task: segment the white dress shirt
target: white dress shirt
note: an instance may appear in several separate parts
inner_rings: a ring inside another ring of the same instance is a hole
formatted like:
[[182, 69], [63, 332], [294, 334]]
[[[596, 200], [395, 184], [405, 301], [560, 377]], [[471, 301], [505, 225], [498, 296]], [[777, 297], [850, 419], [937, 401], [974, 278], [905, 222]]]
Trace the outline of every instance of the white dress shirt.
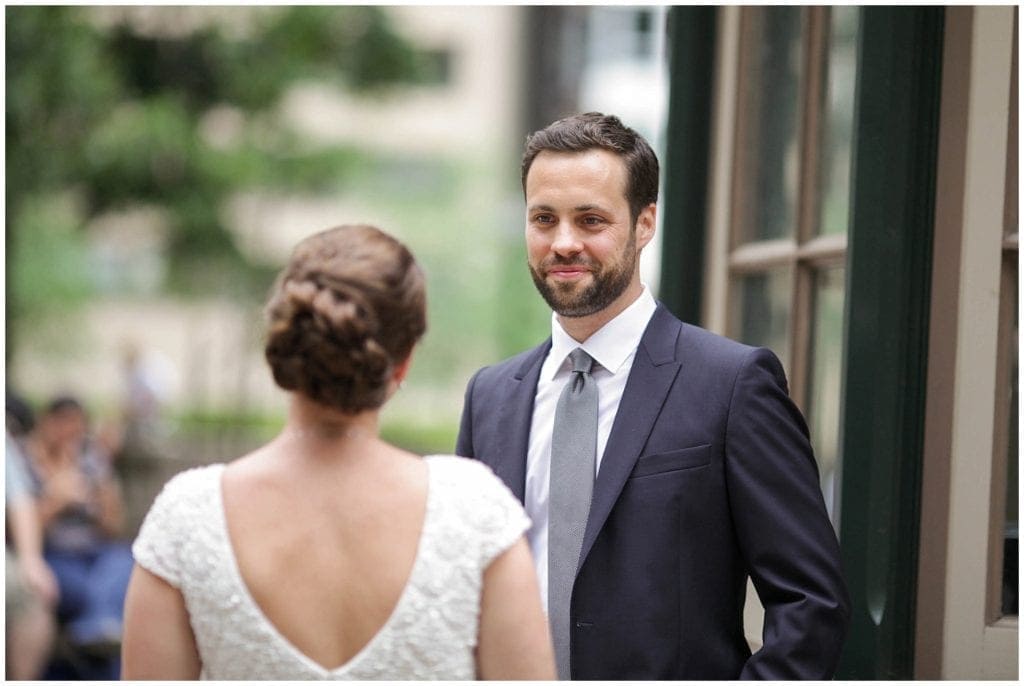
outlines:
[[533, 523], [527, 535], [534, 558], [543, 605], [547, 607], [548, 530], [549, 484], [552, 432], [557, 401], [572, 371], [568, 356], [577, 347], [581, 348], [595, 360], [592, 375], [597, 385], [599, 401], [595, 477], [599, 471], [603, 455], [641, 337], [657, 307], [655, 300], [645, 285], [639, 297], [622, 312], [581, 343], [569, 336], [560, 325], [556, 315], [552, 313], [552, 346], [542, 366], [536, 392], [527, 456], [525, 494], [525, 509]]

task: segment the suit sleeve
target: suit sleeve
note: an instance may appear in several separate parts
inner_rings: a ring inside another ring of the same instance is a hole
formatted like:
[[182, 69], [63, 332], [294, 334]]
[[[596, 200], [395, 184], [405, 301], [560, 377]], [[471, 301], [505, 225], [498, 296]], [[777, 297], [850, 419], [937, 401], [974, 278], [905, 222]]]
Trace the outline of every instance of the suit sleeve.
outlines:
[[455, 454], [464, 457], [475, 457], [473, 449], [472, 433], [472, 399], [474, 386], [479, 375], [482, 370], [478, 370], [470, 380], [465, 393], [464, 404], [461, 417], [459, 431], [456, 442]]
[[818, 472], [804, 419], [789, 397], [781, 364], [769, 350], [757, 349], [748, 356], [737, 375], [731, 399], [726, 435], [726, 473], [731, 511], [742, 553], [765, 612], [762, 649], [753, 654], [743, 668], [741, 679], [830, 679], [836, 668], [849, 617], [849, 600], [841, 570], [838, 542], [821, 495]]

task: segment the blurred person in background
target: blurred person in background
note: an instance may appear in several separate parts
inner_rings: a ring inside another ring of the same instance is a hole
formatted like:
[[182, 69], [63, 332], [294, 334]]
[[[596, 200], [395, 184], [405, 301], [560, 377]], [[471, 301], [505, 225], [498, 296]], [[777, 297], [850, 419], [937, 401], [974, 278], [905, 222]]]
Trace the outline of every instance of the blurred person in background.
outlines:
[[129, 456], [147, 458], [159, 454], [158, 446], [164, 437], [163, 410], [175, 384], [176, 374], [173, 363], [158, 351], [146, 350], [133, 341], [126, 341], [123, 346], [121, 362], [124, 385], [121, 412], [121, 419], [123, 432], [121, 449]]
[[27, 455], [37, 494], [40, 517], [44, 531], [44, 556], [56, 576], [60, 593], [56, 612], [63, 636], [81, 659], [76, 677], [90, 679], [118, 679], [124, 598], [132, 564], [130, 548], [120, 539], [123, 514], [119, 484], [111, 469], [110, 457], [88, 433], [88, 419], [84, 406], [73, 396], [59, 396], [48, 403], [27, 446]]
[[31, 408], [19, 397], [7, 391], [6, 402], [5, 488], [6, 521], [5, 580], [6, 678], [12, 680], [34, 680], [40, 678], [51, 653], [55, 632], [54, 606], [58, 595], [57, 581], [42, 555], [42, 530], [31, 480], [20, 441], [32, 429], [33, 419]]
[[302, 240], [276, 283], [267, 307], [269, 325], [265, 353], [276, 383], [290, 394], [286, 426], [272, 442], [237, 460], [186, 471], [171, 479], [152, 506], [132, 549], [137, 562], [127, 599], [123, 672], [126, 679], [395, 679], [553, 679], [552, 650], [524, 532], [530, 526], [521, 506], [503, 484], [481, 463], [451, 456], [417, 456], [382, 441], [378, 434], [379, 411], [406, 377], [413, 349], [426, 329], [424, 274], [403, 243], [370, 226], [341, 226]]

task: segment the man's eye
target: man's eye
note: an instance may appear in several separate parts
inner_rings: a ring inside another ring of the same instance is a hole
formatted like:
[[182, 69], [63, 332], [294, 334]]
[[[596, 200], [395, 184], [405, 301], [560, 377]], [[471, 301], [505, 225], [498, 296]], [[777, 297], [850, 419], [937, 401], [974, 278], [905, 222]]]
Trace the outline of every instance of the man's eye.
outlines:
[[597, 225], [603, 222], [602, 218], [595, 216], [588, 216], [583, 218], [583, 223], [587, 225], [592, 226]]
[[548, 223], [552, 223], [554, 220], [553, 216], [548, 214], [535, 215], [533, 222], [538, 223], [544, 224]]

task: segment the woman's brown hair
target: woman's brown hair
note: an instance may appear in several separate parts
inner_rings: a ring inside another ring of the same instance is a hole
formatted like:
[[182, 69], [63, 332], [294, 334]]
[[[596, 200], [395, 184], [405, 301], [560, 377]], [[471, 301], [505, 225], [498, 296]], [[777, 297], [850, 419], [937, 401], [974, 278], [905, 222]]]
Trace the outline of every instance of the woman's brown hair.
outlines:
[[304, 239], [295, 248], [289, 262], [277, 279], [266, 309], [268, 328], [265, 355], [277, 384], [283, 389], [298, 392], [317, 402], [350, 414], [382, 406], [395, 366], [407, 358], [426, 328], [425, 277], [409, 250], [402, 243], [377, 228], [366, 225], [346, 225], [329, 229]]

